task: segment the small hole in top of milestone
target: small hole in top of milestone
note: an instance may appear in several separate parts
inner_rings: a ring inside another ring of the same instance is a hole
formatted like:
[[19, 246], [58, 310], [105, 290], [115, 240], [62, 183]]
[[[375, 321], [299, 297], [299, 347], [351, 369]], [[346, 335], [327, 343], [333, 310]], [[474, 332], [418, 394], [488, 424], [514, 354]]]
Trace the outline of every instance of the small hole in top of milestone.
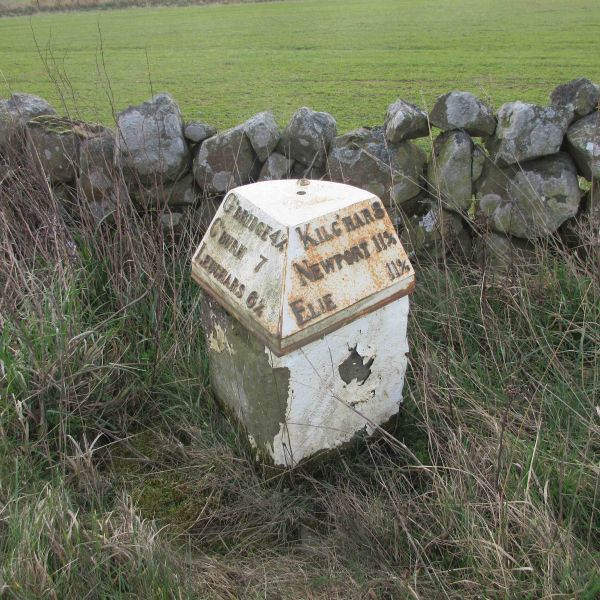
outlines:
[[300, 195], [305, 195], [306, 193], [306, 191], [302, 190], [300, 191], [298, 191], [297, 194]]

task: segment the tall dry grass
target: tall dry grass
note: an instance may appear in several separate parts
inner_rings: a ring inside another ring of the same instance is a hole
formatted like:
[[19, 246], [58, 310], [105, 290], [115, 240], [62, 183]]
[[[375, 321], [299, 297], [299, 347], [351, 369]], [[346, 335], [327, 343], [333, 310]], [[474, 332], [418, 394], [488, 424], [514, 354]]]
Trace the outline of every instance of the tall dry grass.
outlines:
[[298, 472], [274, 473], [255, 464], [225, 418], [214, 409], [207, 383], [197, 289], [189, 280], [189, 261], [202, 233], [191, 218], [180, 238], [164, 232], [157, 213], [142, 213], [125, 192], [117, 197], [113, 217], [97, 225], [75, 187], [51, 188], [31, 157], [18, 149], [3, 158], [0, 200], [0, 587], [5, 598], [576, 598], [592, 600], [599, 595], [599, 510], [600, 270], [597, 220], [583, 217], [576, 225], [577, 248], [566, 247], [559, 237], [538, 245], [527, 268], [513, 267], [499, 278], [474, 263], [423, 259], [416, 264], [418, 279], [410, 322], [411, 364], [405, 387], [405, 407], [391, 431]]

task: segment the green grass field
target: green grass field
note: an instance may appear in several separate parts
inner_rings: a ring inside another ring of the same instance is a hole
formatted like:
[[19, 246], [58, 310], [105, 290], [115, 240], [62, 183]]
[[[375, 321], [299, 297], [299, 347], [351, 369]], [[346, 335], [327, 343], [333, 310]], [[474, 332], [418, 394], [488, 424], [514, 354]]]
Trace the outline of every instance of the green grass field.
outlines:
[[[581, 75], [600, 81], [597, 44], [600, 34], [600, 7], [595, 0], [541, 0], [526, 2], [515, 0], [369, 0], [302, 0], [264, 4], [141, 9], [41, 15], [0, 19], [0, 96], [16, 90], [42, 95], [60, 107], [62, 94], [68, 110], [85, 118], [111, 122], [111, 101], [117, 109], [145, 100], [153, 90], [172, 92], [188, 118], [199, 116], [221, 127], [231, 126], [262, 110], [271, 109], [283, 123], [298, 106], [306, 105], [333, 113], [341, 131], [364, 124], [381, 123], [386, 106], [398, 96], [428, 107], [437, 95], [453, 89], [467, 90], [491, 99], [495, 105], [515, 99], [545, 103], [554, 85]], [[104, 64], [100, 53], [101, 37], [104, 51]], [[45, 62], [38, 55], [34, 35]]]

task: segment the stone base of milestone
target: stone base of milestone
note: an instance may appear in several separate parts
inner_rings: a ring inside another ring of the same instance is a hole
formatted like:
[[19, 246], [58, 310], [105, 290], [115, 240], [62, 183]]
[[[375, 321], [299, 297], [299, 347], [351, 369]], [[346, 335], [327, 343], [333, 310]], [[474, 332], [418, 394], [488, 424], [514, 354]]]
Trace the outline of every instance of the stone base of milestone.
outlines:
[[205, 333], [210, 366], [210, 379], [213, 392], [222, 408], [236, 420], [260, 462], [283, 467], [295, 467], [318, 455], [325, 456], [328, 450], [341, 449], [359, 436], [369, 436], [395, 416], [400, 409], [408, 348], [406, 332], [410, 298], [404, 297], [337, 330], [328, 336], [312, 342], [279, 358], [209, 296], [205, 294], [202, 326]]
[[342, 446], [361, 434], [370, 435], [400, 410], [408, 347], [406, 335], [410, 293], [414, 284], [414, 273], [381, 200], [373, 193], [343, 184], [302, 179], [258, 183], [235, 188], [225, 198], [192, 260], [193, 279], [203, 288], [202, 328], [205, 333], [213, 393], [236, 419], [259, 457], [264, 463], [292, 468], [313, 456]]

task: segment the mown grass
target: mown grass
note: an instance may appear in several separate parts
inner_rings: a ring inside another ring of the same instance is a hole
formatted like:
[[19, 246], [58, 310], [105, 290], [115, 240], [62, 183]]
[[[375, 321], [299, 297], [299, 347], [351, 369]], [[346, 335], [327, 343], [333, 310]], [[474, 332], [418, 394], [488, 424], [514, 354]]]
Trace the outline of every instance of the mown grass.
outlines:
[[476, 0], [414, 2], [410, 0], [299, 0], [270, 3], [52, 14], [0, 19], [0, 96], [12, 90], [36, 93], [86, 119], [112, 122], [112, 107], [119, 109], [146, 99], [153, 91], [170, 91], [179, 102], [187, 118], [200, 116], [220, 127], [232, 126], [263, 110], [271, 109], [283, 124], [300, 105], [330, 112], [337, 118], [340, 131], [363, 125], [381, 124], [386, 107], [398, 96], [428, 107], [438, 95], [457, 88], [488, 98], [496, 105], [517, 99], [545, 103], [552, 87], [579, 75], [600, 81], [600, 70], [593, 44], [600, 31], [600, 10], [595, 0], [546, 0], [535, 2]]
[[126, 196], [120, 197], [113, 222], [97, 227], [75, 192], [53, 193], [25, 154], [8, 157], [13, 171], [0, 187], [0, 593], [7, 598], [533, 598], [596, 599], [600, 590], [599, 520], [600, 270], [596, 223], [580, 219], [578, 248], [565, 248], [558, 238], [538, 245], [532, 266], [512, 269], [501, 279], [469, 262], [421, 260], [410, 320], [411, 365], [405, 387], [405, 407], [392, 430], [301, 472], [274, 473], [255, 464], [231, 424], [214, 406], [207, 382], [207, 366], [199, 324], [199, 292], [190, 279], [189, 262], [201, 233], [192, 221], [180, 240], [164, 234], [153, 214], [140, 216]]

